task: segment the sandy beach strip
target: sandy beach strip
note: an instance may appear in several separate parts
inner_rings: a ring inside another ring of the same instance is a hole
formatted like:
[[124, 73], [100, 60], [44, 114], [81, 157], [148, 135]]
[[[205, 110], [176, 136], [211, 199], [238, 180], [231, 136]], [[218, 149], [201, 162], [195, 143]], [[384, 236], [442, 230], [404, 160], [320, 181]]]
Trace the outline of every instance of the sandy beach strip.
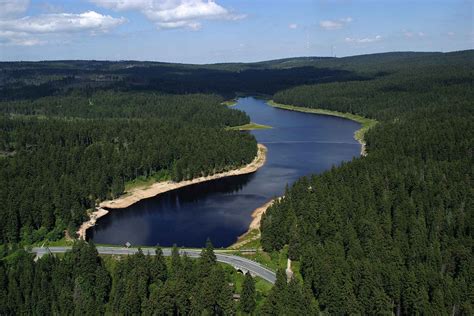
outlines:
[[[252, 213], [252, 220], [247, 231], [245, 233], [238, 237], [237, 241], [228, 248], [231, 249], [237, 249], [250, 242], [259, 238], [260, 238], [260, 230], [261, 220], [263, 215], [267, 210], [270, 207], [274, 204], [275, 200], [279, 200], [283, 197], [279, 197], [274, 199], [273, 199], [261, 206], [255, 209]], [[249, 239], [245, 237], [255, 231], [259, 231], [256, 235]]]
[[103, 208], [112, 209], [117, 209], [126, 208], [141, 200], [153, 197], [163, 193], [187, 186], [195, 184], [222, 178], [247, 174], [255, 172], [265, 164], [267, 149], [264, 145], [258, 143], [258, 150], [257, 155], [252, 162], [240, 168], [208, 176], [178, 182], [168, 181], [155, 183], [150, 186], [143, 188], [136, 188], [128, 192], [124, 195], [113, 200], [109, 200], [101, 202], [96, 210], [90, 214], [89, 220], [83, 223], [77, 232], [78, 239], [85, 239], [87, 229], [94, 226], [99, 218], [103, 217], [110, 212]]

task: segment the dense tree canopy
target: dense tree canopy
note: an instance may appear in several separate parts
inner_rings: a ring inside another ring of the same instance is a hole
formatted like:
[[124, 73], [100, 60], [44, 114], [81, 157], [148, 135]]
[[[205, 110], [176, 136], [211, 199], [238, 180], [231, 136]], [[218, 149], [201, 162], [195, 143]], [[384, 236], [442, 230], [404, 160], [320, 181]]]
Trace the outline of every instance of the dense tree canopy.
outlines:
[[[77, 241], [72, 251], [65, 254], [64, 258], [60, 259], [52, 255], [46, 255], [34, 263], [32, 255], [22, 250], [17, 251], [0, 262], [0, 314], [5, 315], [31, 314], [48, 315], [98, 315], [102, 314], [133, 315], [141, 314], [148, 315], [206, 314], [219, 315], [235, 315], [236, 307], [232, 298], [234, 288], [228, 276], [216, 262], [210, 262], [206, 260], [194, 261], [185, 256], [178, 256], [170, 262], [166, 262], [159, 247], [156, 256], [145, 256], [141, 251], [134, 255], [128, 256], [118, 261], [109, 261], [107, 265], [103, 258], [99, 257], [93, 244]], [[203, 274], [203, 269], [209, 272]]]
[[285, 193], [285, 197], [269, 209], [262, 221], [262, 245], [268, 251], [280, 249], [289, 243], [291, 259], [301, 260], [301, 270], [306, 285], [310, 286], [322, 310], [337, 314], [373, 314], [390, 313], [417, 314], [473, 314], [474, 310], [472, 286], [474, 279], [473, 233], [474, 229], [473, 178], [474, 114], [472, 82], [474, 66], [471, 59], [469, 64], [457, 65], [459, 55], [453, 55], [452, 66], [424, 64], [405, 67], [392, 74], [372, 81], [337, 83], [299, 87], [277, 93], [274, 100], [282, 103], [349, 112], [378, 119], [380, 123], [366, 134], [368, 156], [345, 164], [322, 174], [303, 178]]
[[158, 118], [163, 120], [179, 121], [209, 127], [221, 127], [241, 125], [248, 123], [250, 118], [243, 112], [232, 109], [220, 104], [223, 99], [216, 95], [197, 94], [179, 95], [168, 95], [148, 93], [126, 93], [107, 90], [88, 95], [72, 94], [63, 96], [47, 97], [31, 100], [1, 102], [0, 113], [27, 115], [33, 115], [75, 118], [86, 118], [93, 119], [114, 118], [143, 119]]

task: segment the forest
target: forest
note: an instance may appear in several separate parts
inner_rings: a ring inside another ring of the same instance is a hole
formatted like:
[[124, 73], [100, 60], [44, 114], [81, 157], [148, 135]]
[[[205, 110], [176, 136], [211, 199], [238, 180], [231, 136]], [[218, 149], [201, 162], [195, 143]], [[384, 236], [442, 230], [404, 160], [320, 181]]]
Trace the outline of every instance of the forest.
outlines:
[[[154, 256], [145, 255], [140, 251], [121, 260], [107, 256], [99, 257], [94, 244], [81, 241], [74, 243], [72, 251], [66, 253], [62, 259], [52, 255], [46, 255], [36, 261], [31, 254], [21, 249], [13, 253], [1, 248], [0, 259], [0, 315], [96, 315], [103, 314], [126, 315], [219, 315], [249, 314], [274, 315], [276, 306], [283, 309], [288, 315], [317, 315], [317, 306], [308, 289], [304, 289], [301, 283], [295, 279], [287, 284], [285, 272], [279, 271], [277, 281], [265, 300], [261, 299], [262, 294], [256, 288], [254, 278], [247, 273], [238, 289], [225, 266], [217, 263], [212, 244], [209, 240], [199, 259], [195, 260], [180, 254], [178, 248], [174, 247], [170, 258], [164, 258], [161, 248], [157, 247]], [[238, 295], [236, 301], [234, 294]]]
[[13, 243], [21, 241], [28, 244], [45, 239], [53, 240], [60, 239], [67, 229], [72, 237], [77, 227], [87, 218], [86, 211], [95, 207], [97, 202], [118, 196], [123, 193], [125, 183], [140, 176], [150, 177], [155, 176], [176, 181], [212, 174], [236, 168], [251, 162], [257, 153], [256, 142], [252, 135], [223, 129], [225, 127], [249, 123], [249, 117], [244, 113], [221, 105], [222, 98], [210, 95], [157, 95], [145, 93], [122, 93], [100, 92], [89, 97], [81, 96], [48, 97], [24, 101], [6, 101], [0, 104], [0, 140], [0, 184], [2, 188], [0, 195], [0, 216], [6, 220], [0, 222], [0, 239], [4, 242]]
[[[338, 58], [296, 58], [245, 64], [188, 65], [126, 61], [119, 62], [75, 61], [0, 63], [0, 240], [0, 314], [113, 314], [314, 315], [322, 314], [474, 315], [474, 238], [473, 156], [474, 140], [474, 50], [449, 53], [390, 53]], [[364, 135], [368, 154], [318, 175], [308, 175], [287, 189], [282, 199], [274, 204], [262, 218], [260, 243], [266, 253], [280, 253], [285, 250], [298, 268], [297, 277], [287, 281], [283, 270], [278, 270], [276, 284], [263, 296], [255, 287], [255, 279], [247, 275], [241, 288], [232, 285], [227, 267], [216, 263], [210, 241], [198, 260], [178, 256], [176, 247], [172, 257], [147, 256], [142, 253], [122, 258], [100, 257], [92, 243], [76, 242], [72, 251], [60, 257], [48, 255], [36, 260], [23, 247], [40, 241], [62, 239], [66, 230], [71, 236], [97, 202], [123, 194], [126, 183], [140, 177], [152, 177], [177, 181], [227, 170], [250, 162], [256, 154], [256, 140], [251, 134], [226, 129], [250, 122], [246, 114], [222, 105], [222, 100], [248, 94], [267, 96], [282, 104], [347, 112], [374, 119], [379, 123]], [[240, 293], [240, 301], [233, 300], [233, 293]]]
[[455, 314], [469, 315], [474, 313], [474, 275], [473, 236], [474, 230], [473, 169], [474, 127], [473, 54], [469, 52], [464, 54], [471, 56], [469, 63], [458, 63], [459, 53], [438, 64], [410, 65], [393, 73], [374, 80], [301, 86], [279, 92], [273, 97], [276, 102], [306, 107], [322, 108], [352, 113], [376, 119], [380, 122], [365, 135], [368, 155], [321, 174], [302, 178], [284, 194], [284, 198], [269, 209], [262, 220], [262, 245], [266, 251], [278, 250], [289, 244], [289, 254], [292, 259], [301, 261], [301, 271], [306, 285], [310, 286], [321, 310], [336, 314]]
[[363, 75], [358, 75], [353, 71], [342, 69], [322, 67], [312, 67], [311, 63], [303, 63], [295, 67], [286, 68], [264, 63], [242, 64], [191, 65], [128, 61], [114, 62], [84, 61], [57, 61], [53, 62], [24, 62], [0, 63], [0, 100], [25, 99], [36, 99], [40, 97], [61, 95], [79, 92], [86, 94], [96, 91], [104, 90], [125, 91], [148, 91], [172, 94], [186, 94], [195, 93], [218, 94], [228, 98], [234, 97], [236, 92], [247, 94], [264, 94], [269, 96], [278, 91], [293, 86], [326, 82], [354, 80], [364, 80], [370, 77]]

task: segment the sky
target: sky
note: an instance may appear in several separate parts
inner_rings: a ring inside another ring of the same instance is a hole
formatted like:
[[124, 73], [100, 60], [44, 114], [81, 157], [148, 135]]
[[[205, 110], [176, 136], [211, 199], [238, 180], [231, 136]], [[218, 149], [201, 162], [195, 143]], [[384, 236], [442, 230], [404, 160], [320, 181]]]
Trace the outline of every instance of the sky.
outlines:
[[0, 0], [0, 61], [27, 60], [92, 59], [97, 60], [141, 60], [190, 63], [247, 62], [301, 56], [346, 56], [393, 51], [451, 51], [473, 49], [474, 39], [473, 13], [474, 0], [287, 0], [70, 0]]

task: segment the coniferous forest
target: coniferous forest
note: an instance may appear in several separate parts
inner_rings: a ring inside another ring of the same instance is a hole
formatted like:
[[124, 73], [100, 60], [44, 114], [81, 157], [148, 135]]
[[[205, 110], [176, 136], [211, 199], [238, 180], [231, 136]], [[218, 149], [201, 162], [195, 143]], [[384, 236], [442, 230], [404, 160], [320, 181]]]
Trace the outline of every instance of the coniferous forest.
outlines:
[[[156, 315], [199, 314], [230, 315], [240, 313], [264, 315], [381, 314], [474, 315], [474, 188], [473, 183], [474, 113], [474, 51], [448, 53], [391, 53], [338, 58], [298, 58], [247, 64], [185, 65], [138, 62], [111, 62], [77, 61], [0, 63], [0, 240], [0, 315], [22, 314], [55, 315], [138, 314]], [[276, 284], [262, 297], [251, 275], [243, 277], [243, 283], [237, 291], [224, 265], [217, 264], [210, 241], [198, 260], [175, 255], [165, 259], [158, 247], [156, 256], [135, 255], [117, 258], [99, 256], [93, 243], [76, 242], [72, 251], [62, 256], [47, 255], [35, 261], [24, 247], [47, 240], [59, 240], [67, 233], [71, 236], [99, 201], [116, 197], [124, 192], [126, 183], [140, 177], [153, 177], [177, 181], [237, 168], [251, 161], [257, 152], [255, 137], [226, 128], [250, 123], [248, 115], [221, 104], [224, 99], [253, 94], [265, 95], [282, 104], [352, 113], [379, 121], [364, 136], [368, 154], [318, 175], [308, 175], [287, 189], [283, 198], [274, 204], [261, 219], [261, 245], [266, 253], [278, 253], [288, 248], [288, 256], [299, 266], [298, 277], [287, 282], [284, 271], [278, 271]], [[241, 294], [237, 303], [231, 295], [236, 292]]]
[[303, 86], [279, 92], [274, 96], [277, 102], [307, 107], [321, 108], [353, 113], [379, 120], [378, 124], [365, 135], [368, 155], [322, 174], [304, 177], [285, 193], [285, 197], [268, 210], [262, 221], [262, 246], [268, 251], [279, 249], [288, 243], [290, 257], [301, 262], [301, 272], [306, 284], [310, 286], [322, 309], [335, 314], [463, 314], [474, 314], [474, 267], [473, 245], [474, 221], [473, 178], [474, 119], [473, 59], [456, 64], [463, 54], [454, 54], [443, 60], [436, 60], [427, 65], [407, 61], [407, 67], [393, 73], [371, 81], [338, 83]]
[[[170, 260], [163, 257], [161, 248], [157, 248], [155, 256], [146, 256], [141, 252], [119, 260], [111, 258], [100, 258], [93, 244], [79, 242], [74, 245], [73, 250], [60, 259], [49, 255], [34, 262], [31, 256], [24, 251], [17, 252], [14, 258], [7, 258], [7, 268], [0, 264], [0, 314], [5, 315], [33, 314], [38, 315], [96, 315], [100, 314], [133, 315], [221, 314], [234, 314], [237, 307], [233, 300], [233, 287], [222, 266], [218, 265], [210, 242], [198, 260], [192, 260], [185, 256], [180, 256], [177, 248], [174, 248]], [[255, 304], [255, 294], [247, 296], [247, 300]]]

